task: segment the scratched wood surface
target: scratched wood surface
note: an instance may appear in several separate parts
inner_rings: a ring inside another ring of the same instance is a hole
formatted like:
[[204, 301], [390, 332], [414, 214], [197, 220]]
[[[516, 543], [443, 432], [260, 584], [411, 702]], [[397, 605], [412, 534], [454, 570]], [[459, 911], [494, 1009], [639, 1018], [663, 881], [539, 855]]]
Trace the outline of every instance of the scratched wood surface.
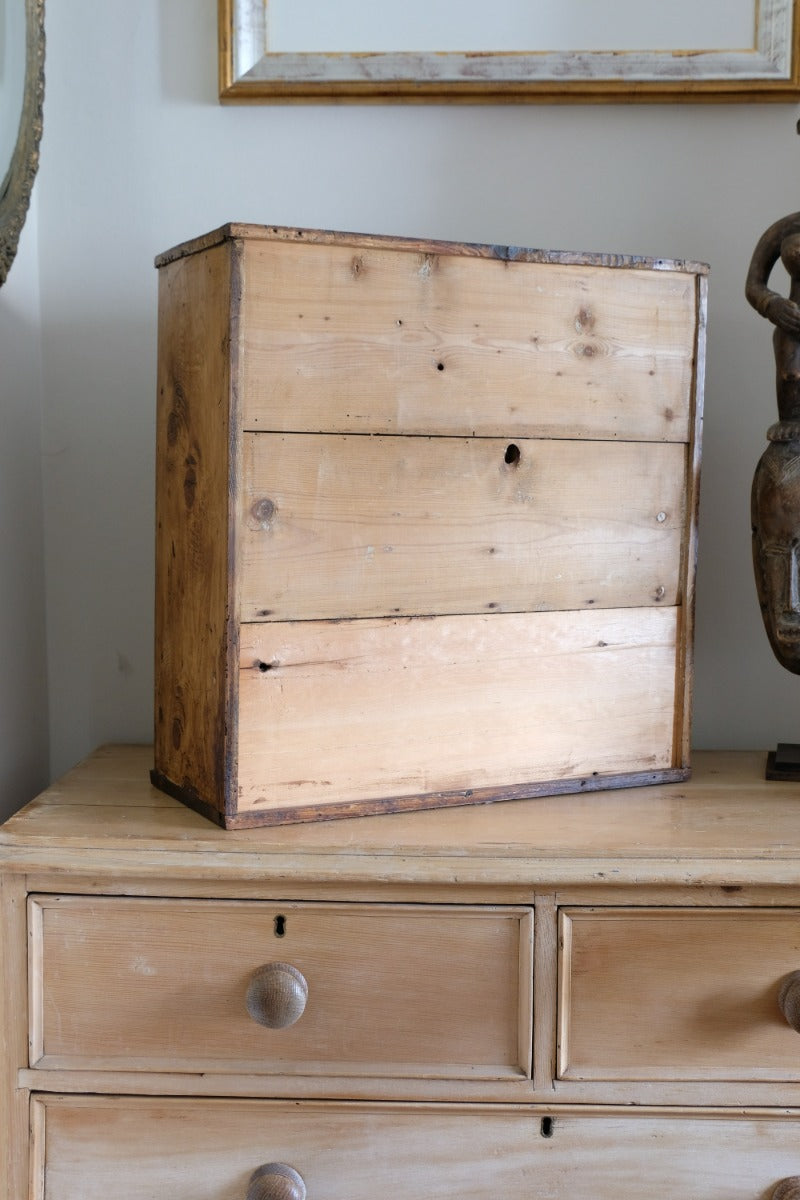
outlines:
[[241, 328], [241, 398], [243, 428], [257, 430], [529, 436], [688, 441], [696, 314], [696, 277], [680, 271], [610, 270], [601, 267], [506, 261], [453, 253], [401, 252], [384, 247], [328, 245], [323, 253], [302, 253], [291, 242], [250, 240], [245, 243]]
[[240, 653], [239, 810], [268, 817], [285, 809], [370, 800], [377, 811], [381, 799], [437, 792], [470, 792], [502, 779], [511, 787], [566, 777], [672, 767], [677, 609], [653, 607], [633, 610], [477, 615], [450, 617], [247, 624], [242, 627]]
[[528, 440], [250, 434], [244, 438], [240, 522], [243, 621], [528, 610], [670, 606], [678, 602], [686, 493], [686, 450], [682, 445]]

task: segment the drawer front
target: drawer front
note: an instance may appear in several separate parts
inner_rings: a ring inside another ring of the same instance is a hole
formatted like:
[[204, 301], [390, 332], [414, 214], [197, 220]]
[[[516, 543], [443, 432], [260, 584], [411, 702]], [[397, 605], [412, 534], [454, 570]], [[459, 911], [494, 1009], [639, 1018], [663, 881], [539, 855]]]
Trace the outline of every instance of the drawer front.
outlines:
[[560, 915], [561, 927], [559, 1077], [577, 1080], [708, 1080], [779, 1081], [800, 1080], [800, 1035], [788, 1026], [777, 1004], [781, 983], [800, 966], [800, 910], [566, 909]]
[[270, 431], [397, 433], [688, 441], [697, 315], [696, 277], [683, 272], [526, 262], [381, 248], [337, 246], [300, 247], [280, 242], [247, 241], [245, 245], [239, 327], [238, 395], [244, 429]]
[[532, 913], [526, 909], [300, 904], [277, 907], [263, 902], [157, 900], [124, 898], [36, 897], [30, 902], [32, 1066], [106, 1069], [500, 1079], [527, 1077], [531, 1067]]
[[682, 533], [685, 521], [686, 449], [681, 444], [476, 438], [377, 437], [264, 434], [244, 437], [244, 483], [240, 512], [243, 621], [291, 620], [543, 610], [612, 609], [678, 604]]
[[34, 1101], [34, 1200], [103, 1200], [119, 1195], [128, 1200], [199, 1200], [255, 1200], [255, 1196], [301, 1197], [303, 1190], [248, 1191], [249, 1178], [261, 1165], [278, 1163], [297, 1173], [312, 1200], [372, 1200], [379, 1195], [417, 1200], [495, 1200], [499, 1197], [536, 1196], [537, 1200], [636, 1200], [643, 1194], [685, 1200], [767, 1200], [780, 1180], [800, 1174], [800, 1131], [797, 1114], [774, 1116], [671, 1115], [554, 1111], [542, 1137], [542, 1115], [534, 1111], [429, 1109], [389, 1106], [303, 1104], [291, 1107], [261, 1102], [45, 1097]]

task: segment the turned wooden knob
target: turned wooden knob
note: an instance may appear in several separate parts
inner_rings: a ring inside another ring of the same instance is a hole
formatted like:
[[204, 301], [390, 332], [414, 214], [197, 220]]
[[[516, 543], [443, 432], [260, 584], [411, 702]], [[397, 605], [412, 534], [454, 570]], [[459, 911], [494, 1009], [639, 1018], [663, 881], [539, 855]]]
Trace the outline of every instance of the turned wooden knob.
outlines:
[[794, 1176], [785, 1178], [777, 1184], [771, 1195], [770, 1200], [800, 1200], [800, 1176]]
[[800, 971], [795, 971], [786, 977], [782, 982], [778, 998], [779, 1007], [786, 1021], [795, 1031], [800, 1032]]
[[307, 1190], [301, 1175], [291, 1167], [282, 1163], [270, 1163], [261, 1166], [254, 1171], [250, 1179], [246, 1200], [306, 1200]]
[[302, 1016], [308, 998], [308, 985], [302, 973], [290, 964], [282, 962], [271, 962], [257, 969], [252, 976], [247, 990], [246, 1001], [247, 1010], [252, 1019], [268, 1028], [279, 1029], [292, 1025]]

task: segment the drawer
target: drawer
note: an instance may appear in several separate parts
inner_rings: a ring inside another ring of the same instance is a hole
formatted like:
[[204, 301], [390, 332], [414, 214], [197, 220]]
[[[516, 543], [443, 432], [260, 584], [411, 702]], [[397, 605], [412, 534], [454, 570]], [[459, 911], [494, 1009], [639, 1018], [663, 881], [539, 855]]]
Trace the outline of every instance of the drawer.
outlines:
[[782, 982], [800, 966], [800, 910], [574, 908], [560, 913], [561, 939], [558, 1076], [573, 1080], [699, 1080], [800, 1081], [800, 1036], [785, 1022], [777, 1002]]
[[[380, 1195], [415, 1200], [495, 1200], [499, 1197], [535, 1196], [539, 1200], [636, 1200], [644, 1193], [667, 1200], [772, 1200], [778, 1181], [800, 1174], [800, 1114], [754, 1115], [670, 1114], [555, 1110], [543, 1124], [542, 1113], [532, 1110], [404, 1107], [305, 1103], [291, 1106], [259, 1101], [200, 1101], [54, 1096], [33, 1101], [35, 1200], [102, 1200], [119, 1195], [128, 1200], [199, 1200], [264, 1200], [268, 1198], [323, 1200], [371, 1200]], [[249, 1192], [249, 1179], [260, 1166], [282, 1164], [284, 1188]], [[292, 1191], [286, 1184], [286, 1167], [297, 1173]]]
[[293, 904], [255, 902], [40, 896], [30, 899], [31, 1064], [38, 1067], [400, 1077], [501, 1079], [531, 1075], [532, 912], [523, 908]]

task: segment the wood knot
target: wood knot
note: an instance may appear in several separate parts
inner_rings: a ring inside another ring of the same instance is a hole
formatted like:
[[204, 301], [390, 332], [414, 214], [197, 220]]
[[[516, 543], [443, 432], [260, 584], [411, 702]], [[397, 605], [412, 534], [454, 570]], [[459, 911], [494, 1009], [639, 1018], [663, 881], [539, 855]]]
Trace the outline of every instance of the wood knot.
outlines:
[[575, 321], [575, 328], [578, 333], [591, 332], [595, 325], [595, 317], [592, 311], [588, 307], [584, 306], [580, 308]]
[[254, 502], [251, 509], [251, 513], [256, 523], [263, 528], [267, 528], [274, 518], [276, 510], [276, 505], [271, 499], [264, 497]]

